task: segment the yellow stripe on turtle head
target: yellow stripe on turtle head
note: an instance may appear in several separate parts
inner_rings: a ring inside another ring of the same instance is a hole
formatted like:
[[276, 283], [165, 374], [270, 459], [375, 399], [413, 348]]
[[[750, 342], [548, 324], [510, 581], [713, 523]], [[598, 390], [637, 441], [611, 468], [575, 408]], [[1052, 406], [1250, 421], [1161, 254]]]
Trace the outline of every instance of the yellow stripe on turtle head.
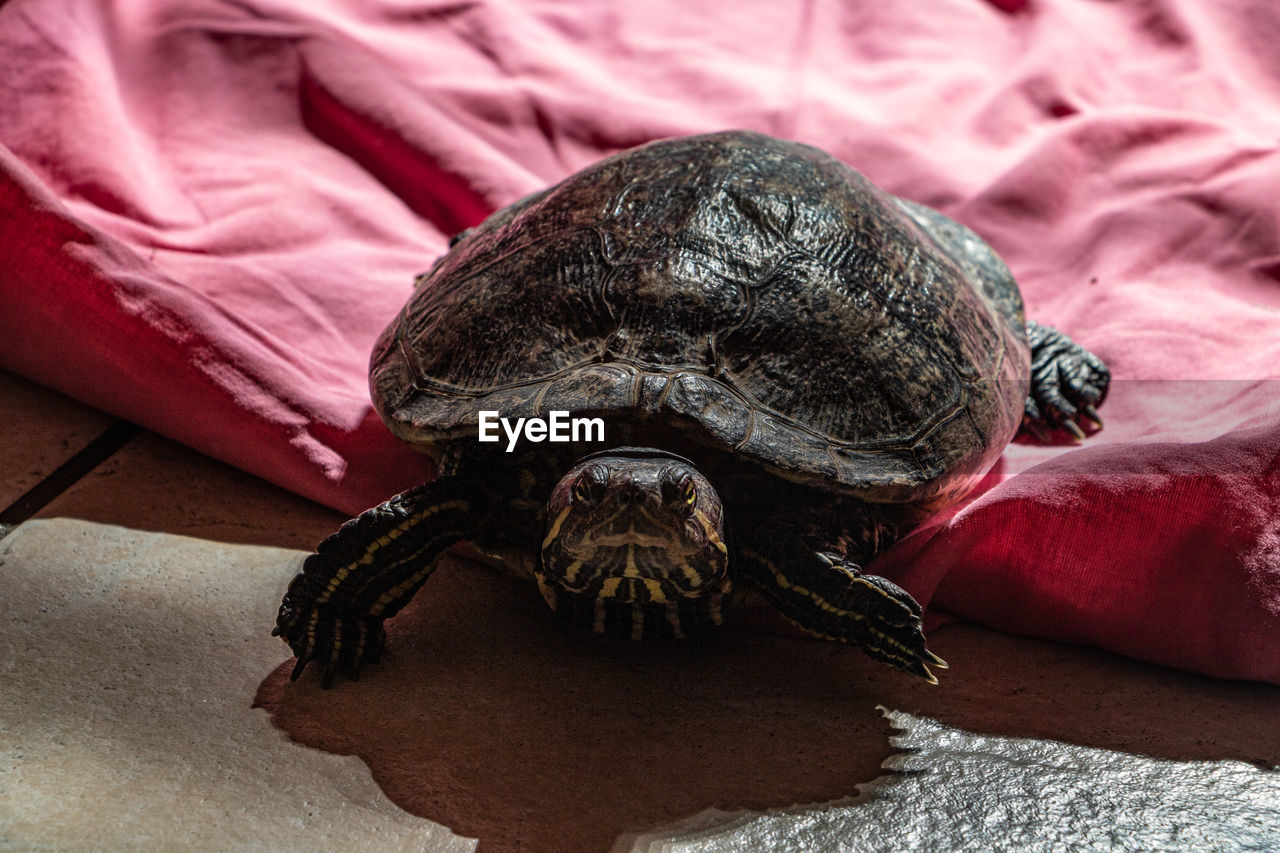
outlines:
[[545, 549], [558, 538], [562, 526], [572, 511], [572, 506], [568, 506], [563, 509], [553, 522], [548, 531], [542, 543], [542, 548]]
[[702, 510], [695, 510], [695, 517], [702, 527], [706, 536], [708, 541], [723, 554], [727, 555], [727, 547], [716, 531], [715, 527], [710, 521]]

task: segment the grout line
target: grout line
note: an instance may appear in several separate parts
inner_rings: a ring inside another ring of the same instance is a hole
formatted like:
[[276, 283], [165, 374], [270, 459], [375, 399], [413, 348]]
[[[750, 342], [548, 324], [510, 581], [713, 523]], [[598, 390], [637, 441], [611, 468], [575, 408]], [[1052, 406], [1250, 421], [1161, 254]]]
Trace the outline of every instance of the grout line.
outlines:
[[33, 516], [104, 461], [142, 432], [142, 428], [126, 421], [117, 421], [38, 483], [0, 512], [0, 538], [4, 538], [16, 527]]

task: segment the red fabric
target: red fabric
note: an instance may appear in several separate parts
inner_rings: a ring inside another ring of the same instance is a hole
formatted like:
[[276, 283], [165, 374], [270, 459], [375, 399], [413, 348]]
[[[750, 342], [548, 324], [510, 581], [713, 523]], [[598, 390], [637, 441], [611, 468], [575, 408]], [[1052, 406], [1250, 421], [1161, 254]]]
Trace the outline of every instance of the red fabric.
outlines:
[[1117, 377], [1104, 432], [1083, 449], [1011, 447], [980, 500], [906, 541], [878, 563], [927, 600], [1002, 628], [1087, 642], [1214, 675], [1280, 681], [1280, 394], [1280, 260], [1275, 213], [1280, 191], [1280, 11], [1271, 0], [1036, 0], [740, 4], [726, 1], [275, 2], [11, 0], [0, 9], [0, 364], [327, 503], [354, 511], [422, 478], [427, 466], [390, 437], [369, 410], [365, 367], [370, 344], [454, 230], [609, 153], [658, 137], [742, 126], [818, 144], [893, 192], [937, 206], [987, 236], [1019, 275], [1032, 317], [1060, 326], [1107, 360]]

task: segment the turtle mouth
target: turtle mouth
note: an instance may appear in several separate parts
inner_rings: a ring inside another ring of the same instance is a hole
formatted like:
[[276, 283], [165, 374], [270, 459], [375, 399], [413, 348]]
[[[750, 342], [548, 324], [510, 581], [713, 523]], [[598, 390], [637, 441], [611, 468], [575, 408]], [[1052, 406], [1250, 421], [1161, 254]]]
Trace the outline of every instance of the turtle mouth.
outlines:
[[572, 559], [565, 555], [554, 561], [555, 570], [542, 569], [540, 573], [549, 582], [572, 594], [609, 599], [630, 604], [658, 604], [706, 595], [728, 584], [722, 565], [714, 564], [703, 551], [687, 549], [661, 536], [629, 533], [598, 536], [583, 541]]
[[661, 592], [656, 579], [620, 577], [599, 578], [581, 590], [571, 589], [538, 571], [536, 577], [539, 589], [545, 600], [558, 616], [572, 626], [600, 635], [633, 640], [680, 639], [699, 635], [721, 624], [730, 598], [730, 584], [726, 581], [717, 591], [691, 596], [670, 597]]
[[651, 534], [632, 530], [621, 533], [607, 534], [584, 537], [581, 547], [589, 549], [624, 549], [630, 546], [636, 548], [669, 550], [670, 542], [669, 537], [661, 533]]

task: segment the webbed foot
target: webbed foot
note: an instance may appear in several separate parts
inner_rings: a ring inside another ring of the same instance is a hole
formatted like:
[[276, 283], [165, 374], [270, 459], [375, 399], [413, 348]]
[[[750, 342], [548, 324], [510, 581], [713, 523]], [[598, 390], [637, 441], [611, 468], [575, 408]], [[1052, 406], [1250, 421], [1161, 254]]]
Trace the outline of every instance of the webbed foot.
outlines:
[[928, 650], [922, 624], [922, 608], [909, 593], [884, 577], [863, 574], [859, 567], [835, 554], [818, 554], [830, 567], [832, 580], [828, 585], [832, 596], [826, 600], [832, 609], [823, 608], [821, 636], [858, 645], [873, 659], [936, 684], [938, 680], [929, 669], [930, 665], [945, 669], [947, 662]]
[[1109, 370], [1102, 361], [1053, 327], [1030, 323], [1028, 329], [1032, 355], [1030, 392], [1026, 401], [1021, 431], [1041, 441], [1051, 441], [1053, 431], [1061, 430], [1077, 443], [1086, 437], [1085, 425], [1094, 430], [1104, 426], [1096, 408], [1106, 396], [1110, 379]]
[[934, 684], [938, 682], [929, 667], [947, 668], [947, 663], [927, 648], [922, 625], [922, 609], [910, 594], [884, 577], [863, 574], [857, 565], [836, 553], [812, 551], [784, 563], [752, 548], [741, 548], [741, 568], [784, 617], [816, 636], [857, 646], [874, 659]]

